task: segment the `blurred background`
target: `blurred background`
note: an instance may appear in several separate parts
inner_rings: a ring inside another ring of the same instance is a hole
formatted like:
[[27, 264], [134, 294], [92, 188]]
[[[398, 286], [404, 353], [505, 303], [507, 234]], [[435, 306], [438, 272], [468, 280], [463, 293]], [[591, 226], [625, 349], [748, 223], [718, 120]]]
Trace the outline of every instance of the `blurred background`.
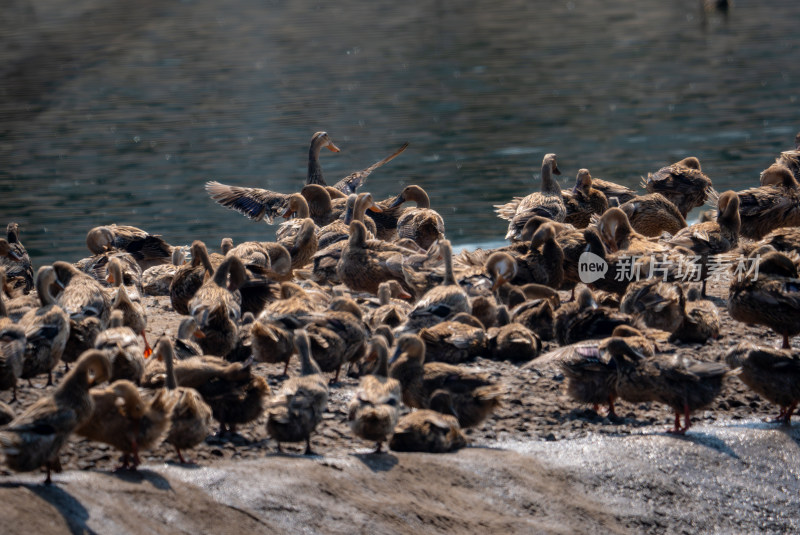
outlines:
[[221, 238], [272, 240], [275, 229], [212, 203], [202, 187], [207, 180], [293, 193], [304, 185], [309, 141], [315, 131], [326, 130], [342, 151], [320, 155], [329, 184], [388, 155], [408, 140], [406, 152], [370, 176], [364, 189], [380, 199], [395, 195], [408, 183], [421, 184], [445, 219], [448, 237], [459, 245], [502, 240], [506, 228], [491, 206], [538, 189], [541, 160], [547, 151], [558, 154], [561, 187], [572, 186], [578, 168], [588, 167], [593, 175], [635, 187], [646, 174], [689, 155], [696, 155], [719, 191], [757, 186], [759, 173], [792, 144], [800, 125], [800, 38], [797, 0], [738, 0], [727, 10], [708, 8], [699, 0], [419, 1], [197, 0], [3, 0], [0, 23], [0, 223], [19, 221], [22, 239], [35, 264], [86, 257], [85, 236], [90, 227], [114, 222], [139, 226], [178, 245], [200, 238], [216, 249]]

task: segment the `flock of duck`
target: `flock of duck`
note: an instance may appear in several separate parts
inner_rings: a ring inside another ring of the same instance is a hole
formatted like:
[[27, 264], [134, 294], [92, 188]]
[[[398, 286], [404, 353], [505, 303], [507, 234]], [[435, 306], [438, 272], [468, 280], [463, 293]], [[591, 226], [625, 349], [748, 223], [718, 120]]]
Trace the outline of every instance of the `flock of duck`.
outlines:
[[[800, 148], [784, 152], [761, 174], [760, 185], [744, 191], [717, 193], [694, 156], [651, 173], [643, 182], [646, 195], [579, 170], [572, 190], [562, 190], [552, 176], [560, 174], [556, 154], [544, 155], [539, 190], [497, 207], [498, 216], [508, 221], [507, 247], [453, 253], [443, 222], [422, 186], [412, 185], [382, 202], [359, 190], [370, 173], [404, 151], [406, 144], [387, 158], [328, 187], [319, 162], [321, 149], [340, 151], [326, 132], [317, 132], [311, 140], [307, 184], [296, 194], [208, 182], [205, 188], [213, 200], [256, 221], [283, 218], [274, 242], [221, 243], [221, 253], [211, 253], [199, 239], [187, 247], [169, 245], [159, 236], [134, 227], [112, 225], [94, 228], [86, 236], [91, 256], [73, 263], [61, 261], [34, 270], [13, 222], [0, 242], [0, 389], [11, 390], [14, 405], [19, 381], [47, 375], [47, 390], [33, 405], [17, 410], [3, 403], [0, 443], [8, 467], [16, 471], [60, 470], [59, 452], [72, 434], [111, 445], [122, 453], [122, 467], [136, 468], [140, 452], [167, 441], [179, 457], [209, 437], [213, 419], [224, 434], [266, 415], [266, 432], [276, 443], [303, 442], [312, 454], [310, 438], [327, 408], [329, 384], [337, 384], [342, 368], [362, 378], [346, 417], [354, 436], [399, 451], [449, 452], [467, 443], [461, 428], [481, 425], [512, 391], [483, 372], [463, 365], [477, 356], [523, 363], [521, 370], [554, 365], [564, 373], [567, 393], [579, 403], [607, 406], [613, 418], [615, 400], [662, 402], [675, 412], [674, 433], [685, 433], [691, 425], [690, 414], [715, 400], [727, 376], [734, 376], [781, 409], [778, 421], [787, 424], [800, 399], [800, 355], [790, 347], [790, 337], [800, 334]], [[768, 327], [783, 338], [782, 349], [742, 342], [712, 363], [658, 351], [658, 342], [703, 344], [720, 336], [718, 305], [706, 298], [706, 283], [718, 262], [739, 257], [759, 261], [745, 276], [732, 268], [726, 306], [734, 320]], [[183, 316], [176, 336], [148, 342], [146, 296], [168, 296], [172, 311]], [[588, 251], [608, 264], [607, 274], [588, 285], [581, 283], [581, 256]], [[282, 365], [283, 382], [274, 393], [253, 365], [258, 362]], [[686, 224], [690, 209], [716, 203], [716, 212], [704, 213], [700, 223]], [[300, 374], [287, 377], [291, 356], [300, 357]], [[60, 363], [67, 373], [54, 385], [53, 372]], [[697, 285], [686, 282], [686, 271], [695, 273]], [[640, 278], [619, 276], [634, 267]], [[413, 409], [401, 418], [401, 404]], [[540, 355], [546, 343], [555, 349]], [[565, 300], [558, 290], [572, 291]]]

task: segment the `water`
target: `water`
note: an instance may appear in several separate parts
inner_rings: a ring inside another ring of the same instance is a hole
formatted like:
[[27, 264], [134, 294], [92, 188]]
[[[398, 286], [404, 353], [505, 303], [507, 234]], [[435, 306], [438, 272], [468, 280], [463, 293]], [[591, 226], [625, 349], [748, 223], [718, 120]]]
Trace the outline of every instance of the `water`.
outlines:
[[308, 143], [314, 131], [326, 129], [343, 152], [322, 154], [323, 171], [330, 183], [391, 153], [406, 140], [412, 144], [404, 154], [371, 175], [365, 187], [379, 199], [392, 196], [408, 183], [422, 184], [445, 219], [448, 236], [457, 244], [501, 240], [506, 224], [494, 216], [492, 205], [535, 190], [543, 154], [557, 152], [564, 186], [585, 166], [596, 176], [635, 186], [646, 173], [691, 154], [697, 156], [719, 190], [750, 187], [780, 151], [789, 148], [799, 128], [800, 34], [795, 30], [800, 8], [795, 1], [738, 0], [728, 15], [704, 12], [696, 1], [634, 2], [620, 0], [419, 2], [358, 1], [174, 0], [4, 0], [0, 26], [0, 223], [15, 220], [22, 224], [22, 239], [36, 264], [86, 256], [85, 234], [92, 226], [114, 222], [139, 226], [178, 245], [199, 237], [216, 247], [221, 238], [272, 240], [275, 230], [211, 203], [202, 187], [206, 180], [292, 192], [304, 184]]

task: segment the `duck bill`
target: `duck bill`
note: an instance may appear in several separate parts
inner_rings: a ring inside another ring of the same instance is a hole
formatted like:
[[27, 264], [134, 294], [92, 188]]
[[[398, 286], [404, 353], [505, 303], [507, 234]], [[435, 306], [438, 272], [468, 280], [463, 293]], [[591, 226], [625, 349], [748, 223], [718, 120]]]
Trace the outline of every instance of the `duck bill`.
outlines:
[[331, 142], [326, 145], [326, 147], [332, 152], [338, 152], [342, 151], [333, 143]]
[[552, 173], [557, 175], [561, 175], [561, 172], [557, 165], [553, 165], [552, 169]]
[[198, 339], [202, 339], [206, 337], [206, 336], [203, 332], [198, 329], [193, 334], [194, 337]]
[[397, 294], [397, 297], [401, 299], [411, 299], [414, 297], [413, 296], [404, 290], [400, 289]]
[[394, 208], [402, 204], [405, 200], [402, 195], [398, 195], [398, 196], [392, 203], [389, 207], [390, 208]]
[[381, 213], [383, 212], [383, 208], [382, 210], [377, 204], [373, 203], [372, 205], [368, 207], [368, 210], [372, 212]]
[[508, 281], [502, 276], [498, 276], [496, 281], [495, 282], [492, 287], [492, 291], [494, 292], [495, 291]]

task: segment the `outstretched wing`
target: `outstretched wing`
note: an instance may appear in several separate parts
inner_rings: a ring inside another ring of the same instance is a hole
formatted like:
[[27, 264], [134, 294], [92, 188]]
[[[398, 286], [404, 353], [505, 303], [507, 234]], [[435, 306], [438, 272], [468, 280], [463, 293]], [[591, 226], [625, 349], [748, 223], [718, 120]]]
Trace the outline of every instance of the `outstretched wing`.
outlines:
[[271, 224], [274, 217], [280, 215], [284, 209], [288, 199], [287, 195], [265, 189], [230, 186], [214, 181], [208, 181], [205, 187], [211, 198], [221, 205], [237, 211], [252, 220], [260, 221], [266, 218], [267, 222]]

